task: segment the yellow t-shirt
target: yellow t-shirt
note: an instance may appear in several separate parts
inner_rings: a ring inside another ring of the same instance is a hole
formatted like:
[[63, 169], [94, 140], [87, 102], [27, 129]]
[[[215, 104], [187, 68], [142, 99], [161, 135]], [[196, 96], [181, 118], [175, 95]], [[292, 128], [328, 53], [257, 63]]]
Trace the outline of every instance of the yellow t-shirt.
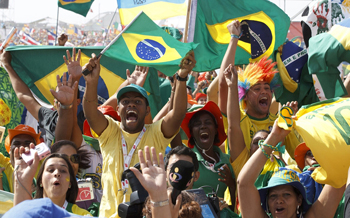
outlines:
[[7, 178], [9, 187], [10, 188], [10, 192], [13, 193], [13, 175], [14, 169], [11, 164], [10, 162], [10, 158], [5, 157], [1, 152], [0, 154], [0, 167], [4, 167], [5, 169], [5, 171], [4, 172]]
[[[124, 170], [123, 155], [121, 139], [121, 131], [128, 146], [128, 154], [140, 133], [130, 134], [122, 130], [120, 126], [121, 123], [107, 116], [105, 116], [108, 121], [108, 126], [98, 138], [100, 145], [103, 159], [102, 180], [103, 196], [101, 200], [99, 217], [118, 217], [118, 205], [124, 201], [123, 191], [117, 191], [122, 188], [121, 181], [121, 177]], [[169, 138], [165, 138], [161, 130], [161, 126], [163, 119], [162, 119], [152, 124], [145, 124], [146, 130], [137, 148], [134, 153], [129, 166], [133, 166], [139, 162], [138, 154], [138, 150], [142, 149], [146, 146], [155, 147], [157, 153], [164, 153], [167, 145], [169, 144], [173, 137]], [[125, 196], [125, 201], [129, 201], [131, 192], [131, 188], [129, 187]]]

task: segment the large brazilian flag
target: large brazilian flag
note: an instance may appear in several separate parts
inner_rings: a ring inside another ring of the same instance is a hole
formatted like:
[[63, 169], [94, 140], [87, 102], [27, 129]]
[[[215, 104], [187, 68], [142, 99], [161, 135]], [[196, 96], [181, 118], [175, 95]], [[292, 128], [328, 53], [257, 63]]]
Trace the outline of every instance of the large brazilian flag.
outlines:
[[[62, 57], [66, 54], [66, 50], [72, 51], [72, 47], [50, 46], [13, 46], [6, 49], [11, 52], [12, 58], [11, 64], [17, 73], [33, 92], [38, 97], [46, 103], [53, 104], [54, 99], [49, 90], [55, 88], [57, 84], [56, 79], [56, 75], [62, 76], [67, 70], [67, 68]], [[100, 105], [111, 96], [114, 95], [120, 85], [126, 78], [126, 68], [133, 72], [135, 66], [131, 64], [126, 63], [110, 58], [106, 56], [102, 56], [100, 63], [101, 63], [101, 69], [98, 87], [98, 100]], [[161, 103], [159, 91], [159, 86], [157, 73], [155, 69], [150, 69], [144, 87], [149, 95], [152, 116], [155, 116], [161, 108]], [[84, 47], [78, 48], [82, 50], [81, 61], [81, 66], [85, 65], [89, 60], [92, 53], [99, 54], [104, 47], [94, 46], [96, 47]], [[79, 82], [80, 97], [82, 97], [85, 89], [85, 81], [82, 76]]]
[[182, 43], [171, 36], [154, 23], [145, 13], [141, 12], [138, 16], [125, 30], [114, 44], [105, 52], [105, 56], [119, 60], [130, 64], [153, 67], [165, 74], [169, 76], [174, 75], [179, 68], [179, 65], [182, 59], [190, 50], [195, 49], [197, 45], [190, 43]]
[[250, 62], [257, 61], [264, 56], [271, 56], [278, 47], [283, 44], [286, 39], [290, 23], [290, 19], [278, 6], [267, 0], [198, 0], [196, 18], [195, 24], [194, 43], [199, 43], [198, 47], [195, 51], [197, 62], [195, 70], [200, 72], [219, 68], [231, 38], [230, 34], [226, 26], [234, 20], [240, 20], [243, 34], [239, 40], [235, 58], [235, 65], [247, 64]]

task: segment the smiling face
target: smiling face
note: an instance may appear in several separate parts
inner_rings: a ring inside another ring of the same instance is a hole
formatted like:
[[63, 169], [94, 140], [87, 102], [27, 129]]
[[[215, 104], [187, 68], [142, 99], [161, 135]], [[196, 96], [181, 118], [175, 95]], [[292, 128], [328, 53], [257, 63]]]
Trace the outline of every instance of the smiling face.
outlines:
[[67, 159], [69, 159], [70, 163], [73, 168], [75, 175], [77, 175], [79, 167], [79, 163], [73, 163], [71, 159], [70, 160], [71, 155], [76, 154], [77, 154], [77, 153], [76, 149], [69, 145], [66, 145], [62, 146], [59, 150], [58, 149], [56, 153], [64, 154], [68, 156]]
[[141, 131], [144, 125], [144, 120], [146, 116], [150, 113], [150, 108], [146, 103], [147, 100], [139, 93], [135, 92], [127, 92], [120, 97], [120, 100], [118, 106], [118, 114], [121, 118], [122, 128], [127, 132], [132, 133], [136, 133]]
[[297, 207], [302, 205], [302, 195], [297, 196], [292, 186], [290, 185], [282, 185], [280, 186], [274, 187], [269, 190], [268, 199], [268, 204], [269, 210], [274, 218], [280, 218], [284, 217], [289, 218], [296, 218], [296, 215]]
[[193, 116], [190, 122], [190, 130], [191, 134], [198, 146], [203, 149], [207, 149], [211, 147], [214, 143], [215, 137], [217, 134], [217, 126], [214, 119], [213, 119], [212, 115], [208, 114], [210, 113], [205, 111], [200, 111], [198, 115], [197, 114]]
[[67, 164], [65, 160], [61, 158], [53, 157], [55, 158], [50, 158], [46, 163], [43, 171], [42, 178], [43, 193], [43, 197], [47, 197], [51, 199], [51, 200], [55, 199], [59, 199], [61, 200], [66, 199], [66, 194], [69, 187], [71, 183], [70, 182], [70, 178], [69, 169]]
[[247, 106], [247, 114], [248, 114], [253, 117], [258, 118], [263, 118], [267, 116], [268, 115], [272, 97], [272, 93], [270, 87], [270, 85], [266, 82], [260, 81], [250, 88], [244, 98], [245, 101]]

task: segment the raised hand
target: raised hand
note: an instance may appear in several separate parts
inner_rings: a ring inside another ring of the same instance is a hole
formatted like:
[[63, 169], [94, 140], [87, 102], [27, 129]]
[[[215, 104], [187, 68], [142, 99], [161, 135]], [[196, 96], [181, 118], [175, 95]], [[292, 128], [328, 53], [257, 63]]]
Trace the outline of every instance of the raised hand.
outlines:
[[76, 55], [76, 50], [74, 47], [72, 52], [73, 56], [72, 58], [69, 51], [70, 50], [66, 50], [67, 56], [63, 56], [63, 58], [65, 62], [68, 69], [68, 73], [72, 76], [74, 81], [78, 81], [82, 75], [82, 68], [80, 64], [81, 56], [81, 52], [80, 48], [78, 51], [78, 55]]
[[239, 21], [237, 20], [232, 21], [229, 25], [228, 23], [227, 28], [230, 34], [233, 34], [239, 36], [241, 33], [241, 25]]
[[292, 114], [295, 115], [297, 113], [298, 109], [298, 102], [296, 101], [290, 101], [292, 102], [288, 102], [282, 106], [287, 106], [292, 108], [294, 113]]
[[149, 67], [144, 67], [136, 65], [135, 68], [134, 72], [130, 75], [130, 72], [127, 68], [126, 72], [127, 78], [129, 84], [135, 84], [141, 86], [142, 88], [144, 84], [147, 77], [149, 71]]
[[6, 51], [5, 50], [4, 48], [1, 52], [0, 50], [0, 65], [3, 66], [9, 65], [11, 64], [11, 60], [12, 58], [10, 52]]
[[60, 46], [64, 46], [68, 39], [68, 36], [64, 33], [62, 33], [58, 38], [58, 45]]
[[34, 150], [35, 146], [32, 142], [30, 146], [25, 148], [22, 146], [19, 148], [15, 148], [14, 151], [14, 156], [15, 166], [17, 177], [23, 185], [27, 185], [26, 184], [30, 187], [35, 176], [39, 162], [39, 157], [36, 151], [34, 153], [34, 159], [31, 165], [28, 166], [26, 162], [21, 157], [23, 153], [24, 153], [28, 154], [30, 148]]
[[194, 68], [196, 63], [195, 56], [193, 51], [188, 52], [190, 53], [185, 54], [187, 55], [181, 60], [180, 66], [180, 70], [178, 71], [178, 75], [182, 78], [183, 78], [187, 77], [190, 72], [191, 74], [192, 69]]
[[85, 80], [88, 84], [92, 83], [96, 85], [98, 84], [98, 81], [100, 73], [100, 60], [102, 56], [101, 55], [98, 59], [97, 57], [93, 52], [92, 54], [92, 58], [90, 58], [88, 63], [84, 65], [83, 69], [83, 71], [86, 67], [90, 72], [92, 72], [87, 75], [83, 75]]
[[225, 80], [227, 84], [229, 87], [233, 85], [233, 83], [237, 84], [237, 78], [238, 76], [236, 71], [232, 65], [231, 64], [225, 69], [224, 74]]
[[61, 83], [59, 75], [56, 76], [57, 82], [57, 87], [56, 89], [57, 91], [50, 89], [51, 94], [59, 101], [61, 105], [70, 105], [73, 103], [74, 97], [74, 91], [77, 87], [78, 83], [76, 80], [72, 85], [72, 77], [70, 74], [68, 81], [67, 80], [67, 75], [65, 72], [63, 75], [62, 81]]
[[158, 163], [156, 151], [154, 147], [151, 148], [152, 156], [151, 160], [150, 150], [148, 146], [145, 146], [144, 150], [146, 159], [144, 157], [142, 150], [139, 150], [138, 153], [142, 174], [136, 168], [132, 167], [130, 169], [135, 175], [142, 185], [146, 190], [149, 194], [151, 201], [162, 201], [168, 199], [166, 189], [167, 189], [166, 178], [166, 174], [164, 166], [163, 156], [160, 152], [159, 157], [159, 166]]

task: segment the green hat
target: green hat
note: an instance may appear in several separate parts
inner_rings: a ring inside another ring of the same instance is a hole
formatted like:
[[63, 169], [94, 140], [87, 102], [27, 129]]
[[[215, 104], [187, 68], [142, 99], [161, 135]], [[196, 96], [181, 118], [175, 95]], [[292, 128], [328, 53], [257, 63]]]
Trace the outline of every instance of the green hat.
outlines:
[[161, 28], [177, 40], [180, 40], [182, 37], [183, 36], [181, 32], [177, 29], [173, 27], [169, 27], [165, 26], [166, 27], [161, 27]]
[[122, 95], [128, 92], [135, 92], [139, 93], [145, 98], [146, 98], [148, 104], [149, 102], [149, 101], [147, 93], [145, 89], [144, 88], [134, 84], [131, 84], [119, 90], [116, 97], [117, 97], [118, 102], [118, 104]]
[[274, 172], [274, 173], [269, 181], [267, 186], [258, 190], [260, 195], [261, 200], [261, 204], [264, 210], [267, 211], [267, 197], [269, 189], [275, 187], [283, 185], [290, 185], [294, 187], [299, 190], [303, 197], [302, 204], [303, 213], [304, 213], [309, 209], [311, 205], [307, 199], [306, 192], [305, 188], [300, 181], [299, 178], [296, 173], [292, 170], [287, 170], [284, 168], [285, 169], [281, 170]]

